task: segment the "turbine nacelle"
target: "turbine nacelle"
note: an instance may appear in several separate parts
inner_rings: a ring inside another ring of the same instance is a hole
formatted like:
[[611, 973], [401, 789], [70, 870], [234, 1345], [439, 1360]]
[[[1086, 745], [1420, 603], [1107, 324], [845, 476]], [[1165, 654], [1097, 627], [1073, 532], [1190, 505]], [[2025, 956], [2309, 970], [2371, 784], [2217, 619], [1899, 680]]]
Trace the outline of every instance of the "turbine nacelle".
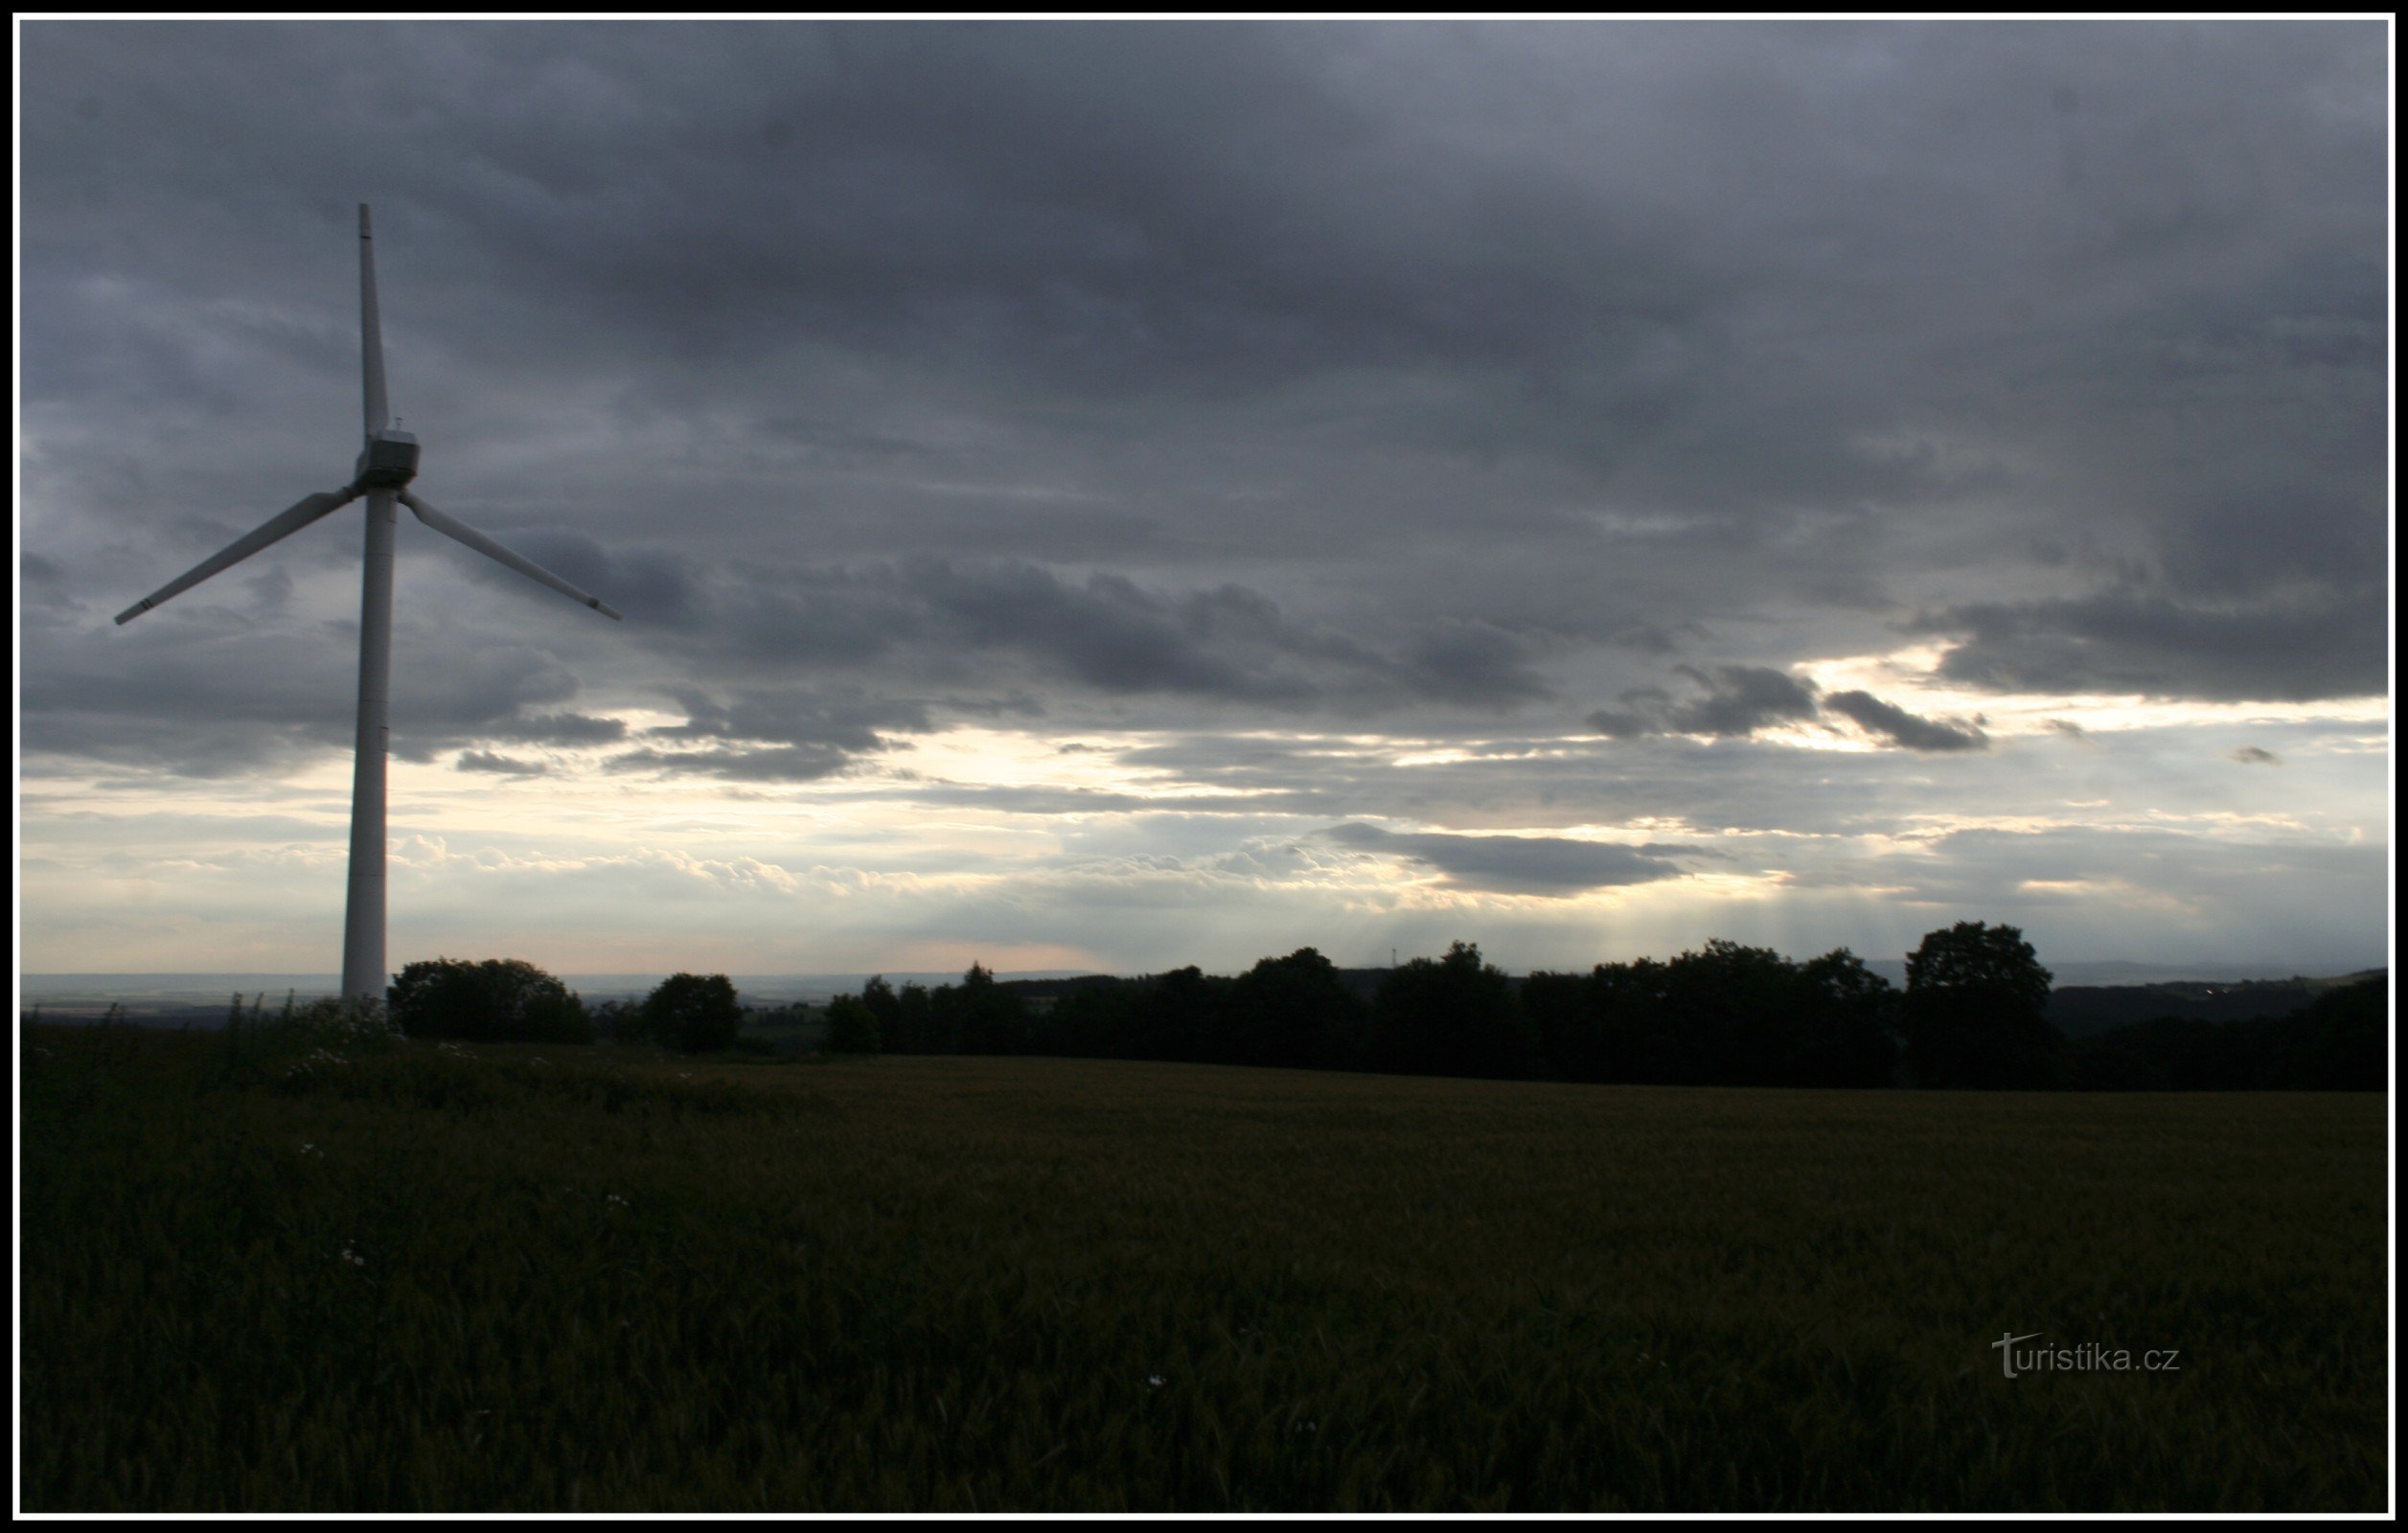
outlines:
[[420, 452], [419, 441], [413, 434], [391, 427], [378, 430], [369, 437], [358, 459], [352, 488], [362, 493], [374, 491], [398, 491], [410, 483], [416, 476]]

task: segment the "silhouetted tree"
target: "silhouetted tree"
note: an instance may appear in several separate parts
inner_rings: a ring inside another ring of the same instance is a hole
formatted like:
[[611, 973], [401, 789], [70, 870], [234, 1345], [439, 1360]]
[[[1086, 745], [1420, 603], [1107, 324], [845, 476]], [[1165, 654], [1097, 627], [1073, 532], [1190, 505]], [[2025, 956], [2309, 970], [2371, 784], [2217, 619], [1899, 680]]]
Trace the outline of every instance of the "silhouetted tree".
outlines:
[[902, 1034], [902, 1004], [893, 988], [883, 974], [870, 976], [861, 989], [860, 999], [870, 1011], [878, 1025], [880, 1037], [884, 1046], [891, 1048]]
[[1145, 987], [1132, 980], [1112, 979], [1106, 982], [1076, 987], [1060, 995], [1043, 1019], [1046, 1050], [1064, 1055], [1095, 1058], [1142, 1058]]
[[1374, 1067], [1407, 1073], [1508, 1077], [1532, 1072], [1537, 1062], [1535, 1040], [1505, 973], [1482, 961], [1478, 946], [1455, 942], [1441, 960], [1417, 958], [1388, 973], [1375, 996], [1375, 1025], [1371, 1053]]
[[1024, 1052], [1027, 1041], [1025, 1008], [1018, 995], [998, 986], [991, 972], [975, 962], [959, 985], [942, 985], [930, 999], [939, 1052], [999, 1053]]
[[731, 980], [724, 973], [705, 976], [681, 972], [663, 980], [649, 995], [642, 1006], [644, 1031], [650, 1039], [683, 1052], [696, 1053], [726, 1048], [734, 1043], [744, 1015]]
[[893, 1034], [883, 1039], [886, 1052], [928, 1054], [947, 1051], [938, 1034], [932, 996], [928, 988], [916, 982], [906, 982], [896, 996], [896, 1026]]
[[591, 1025], [581, 1000], [554, 976], [527, 962], [508, 958], [480, 961], [440, 959], [408, 964], [387, 991], [388, 1016], [408, 1037], [490, 1041], [510, 1041], [576, 1043], [592, 1042]]
[[1894, 1083], [1898, 1061], [1898, 994], [1886, 979], [1869, 970], [1850, 950], [1843, 947], [1804, 964], [1799, 973], [1801, 1014], [1791, 1081], [1796, 1085], [1834, 1087], [1888, 1087]]
[[874, 1054], [881, 1051], [880, 1018], [861, 996], [843, 995], [835, 997], [826, 1010], [825, 1050], [833, 1053]]
[[1715, 939], [1666, 963], [1651, 960], [1597, 965], [1588, 975], [1534, 972], [1522, 985], [1521, 1000], [1536, 1030], [1549, 1074], [1566, 1080], [1680, 1084], [1883, 1086], [1892, 1083], [1896, 992], [1844, 949], [1801, 966], [1771, 950]]
[[1591, 1003], [1611, 1070], [1603, 1079], [1644, 1084], [1671, 1084], [1698, 1079], [1692, 1040], [1669, 1006], [1670, 978], [1668, 965], [1644, 957], [1628, 963], [1595, 965], [1590, 977]]
[[1341, 980], [1333, 964], [1316, 950], [1307, 946], [1283, 958], [1265, 957], [1230, 986], [1227, 997], [1229, 1057], [1234, 1064], [1329, 1068], [1350, 1065], [1359, 1059], [1369, 1028], [1369, 1007]]
[[1591, 975], [1567, 972], [1534, 972], [1525, 977], [1519, 999], [1530, 1021], [1546, 1074], [1560, 1081], [1601, 1082], [1613, 1079], [1614, 1061], [1605, 1018]]
[[1199, 967], [1191, 965], [1157, 975], [1143, 991], [1139, 1025], [1139, 1057], [1178, 1061], [1227, 1063], [1230, 1060], [1226, 996], [1228, 980], [1205, 977]]
[[1783, 1083], [1791, 1071], [1799, 984], [1796, 967], [1776, 951], [1714, 938], [1699, 950], [1681, 953], [1665, 966], [1664, 1006], [1677, 1032], [1675, 1080], [1689, 1084], [1769, 1085]]
[[2017, 927], [1964, 922], [1928, 934], [1907, 960], [1907, 989], [1902, 1010], [1905, 1067], [1916, 1086], [2020, 1089], [2048, 1087], [2063, 1083], [2063, 1037], [2045, 1016], [2052, 976]]

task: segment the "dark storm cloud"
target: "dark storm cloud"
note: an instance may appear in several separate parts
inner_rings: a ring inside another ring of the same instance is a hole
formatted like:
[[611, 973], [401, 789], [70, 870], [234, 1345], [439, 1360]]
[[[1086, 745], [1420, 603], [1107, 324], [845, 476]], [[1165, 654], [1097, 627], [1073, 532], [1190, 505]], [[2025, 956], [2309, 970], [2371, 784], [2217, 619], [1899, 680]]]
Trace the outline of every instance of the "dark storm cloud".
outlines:
[[[1028, 561], [920, 558], [897, 561], [716, 573], [705, 605], [715, 613], [674, 641], [694, 662], [736, 670], [774, 671], [806, 662], [922, 685], [966, 673], [965, 656], [989, 652], [1012, 656], [1036, 681], [1113, 696], [1149, 695], [1293, 711], [1392, 709], [1424, 700], [1499, 709], [1547, 696], [1549, 688], [1537, 670], [1543, 642], [1499, 623], [1445, 619], [1386, 624], [1402, 631], [1385, 646], [1290, 616], [1271, 598], [1237, 583], [1189, 589], [1164, 588], [1102, 571], [1075, 580]], [[1023, 694], [956, 702], [967, 713], [1026, 713], [1043, 704]]]
[[1661, 845], [1631, 846], [1550, 837], [1393, 833], [1364, 823], [1345, 823], [1320, 833], [1323, 837], [1351, 849], [1417, 862], [1440, 872], [1451, 885], [1502, 893], [1563, 897], [1596, 888], [1654, 881], [1685, 876], [1672, 857], [1700, 855], [1697, 848]]
[[778, 782], [810, 782], [838, 775], [849, 769], [859, 752], [841, 745], [814, 743], [803, 744], [756, 747], [724, 747], [674, 751], [646, 748], [616, 754], [604, 763], [608, 770], [624, 772], [648, 771], [670, 774], [700, 775], [741, 781]]
[[1548, 697], [1552, 690], [1532, 668], [1533, 649], [1528, 639], [1500, 625], [1482, 621], [1454, 621], [1421, 636], [1410, 646], [1403, 667], [1413, 690], [1441, 700], [1495, 706], [1523, 702]]
[[[588, 535], [555, 528], [540, 528], [512, 533], [509, 546], [587, 592], [608, 592], [611, 605], [647, 629], [677, 630], [691, 627], [700, 620], [697, 572], [691, 560], [649, 548], [609, 552]], [[460, 562], [488, 586], [510, 586], [522, 595], [532, 594], [523, 578], [490, 561], [470, 558]]]
[[618, 719], [593, 716], [571, 711], [522, 717], [486, 730], [486, 739], [523, 744], [570, 746], [607, 744], [620, 740], [627, 735], [627, 725]]
[[22, 605], [62, 608], [72, 606], [73, 601], [65, 572], [58, 564], [35, 555], [27, 555], [20, 559], [18, 565], [18, 595]]
[[[89, 625], [348, 466], [357, 389], [352, 206], [376, 202], [396, 404], [427, 428], [429, 496], [627, 612], [624, 630], [577, 633], [547, 595], [456, 546], [411, 555], [397, 751], [589, 744], [535, 724], [686, 687], [722, 704], [829, 682], [915, 703], [860, 727], [878, 739], [997, 708], [1066, 728], [1143, 709], [1158, 727], [1347, 716], [1471, 735], [1506, 710], [1569, 725], [1564, 696], [1619, 699], [1592, 721], [1621, 740], [1842, 719], [1907, 750], [1968, 750], [1975, 732], [1871, 699], [1814, 698], [1781, 662], [1932, 635], [1949, 679], [1977, 687], [2301, 700], [2385, 691], [2387, 29], [2366, 23], [698, 25], [28, 23], [21, 113], [25, 733], [29, 750], [211, 770], [350, 744], [347, 641], [310, 617], [357, 578], [354, 538], [298, 538], [185, 603], [243, 607], [259, 631], [211, 630], [215, 669], [118, 646]], [[865, 737], [804, 725], [633, 744], [709, 770], [816, 770]], [[1698, 663], [1675, 688], [1640, 689], [1674, 649]], [[392, 110], [393, 59], [410, 60], [409, 111]]]
[[1816, 708], [1812, 684], [1768, 669], [1739, 666], [1718, 666], [1709, 674], [1685, 666], [1681, 671], [1707, 690], [1704, 698], [1669, 711], [1666, 726], [1682, 731], [1720, 736], [1744, 735], [1775, 723], [1813, 718]]
[[1762, 667], [1720, 666], [1705, 669], [1684, 666], [1678, 670], [1703, 694], [1681, 701], [1659, 687], [1635, 688], [1622, 694], [1623, 708], [1591, 713], [1589, 724], [1610, 738], [1626, 740], [1663, 734], [1701, 735], [1715, 738], [1745, 738], [1768, 727], [1790, 722], [1822, 722], [1831, 714], [1848, 720], [1865, 732], [1890, 744], [1919, 752], [1982, 750], [1990, 743], [1976, 724], [1928, 720], [1865, 692], [1852, 690], [1823, 696], [1814, 682]]
[[812, 781], [841, 774], [860, 757], [885, 748], [902, 736], [930, 728], [928, 711], [919, 703], [866, 694], [854, 688], [740, 690], [725, 698], [702, 688], [678, 686], [669, 692], [687, 716], [683, 723], [645, 729], [639, 748], [613, 754], [604, 763], [610, 770], [685, 773], [751, 781]]
[[456, 770], [513, 776], [543, 776], [549, 769], [542, 764], [513, 759], [490, 752], [472, 750], [461, 753], [454, 763]]
[[1823, 699], [1823, 708], [1850, 719], [1865, 730], [1911, 750], [1935, 752], [1985, 749], [1987, 738], [1980, 728], [1970, 725], [1954, 725], [1919, 717], [1860, 690], [1834, 693]]
[[[291, 628], [197, 605], [150, 613], [135, 624], [28, 629], [21, 714], [23, 747], [29, 755], [74, 758], [210, 777], [252, 770], [298, 753], [353, 746], [357, 665], [355, 627], [337, 623]], [[392, 754], [422, 762], [477, 742], [569, 744], [608, 737], [615, 721], [593, 720], [561, 708], [579, 695], [577, 679], [542, 651], [491, 648], [465, 636], [404, 624], [396, 648], [406, 647], [410, 659], [396, 667], [392, 692]]]
[[1814, 684], [1777, 671], [1759, 667], [1729, 665], [1705, 670], [1685, 666], [1677, 669], [1704, 694], [1681, 702], [1660, 688], [1637, 688], [1622, 694], [1623, 709], [1593, 712], [1589, 721], [1602, 733], [1620, 739], [1663, 732], [1743, 737], [1774, 724], [1813, 720], [1818, 712]]
[[2014, 604], [1976, 602], [1921, 617], [1907, 625], [1908, 631], [1954, 637], [1938, 669], [1949, 679], [1990, 689], [2048, 693], [2136, 694], [2231, 700], [2306, 700], [2383, 695], [2390, 683], [2383, 640], [2388, 620], [2383, 590], [2369, 587], [2345, 595], [2317, 591], [2243, 606], [2188, 602], [2157, 591], [2119, 587], [2077, 598]]
[[[608, 28], [567, 39], [515, 31], [491, 43], [467, 77], [432, 88], [493, 128], [458, 146], [487, 170], [549, 194], [513, 209], [506, 236], [544, 253], [573, 293], [653, 327], [676, 348], [756, 345], [766, 318], [862, 346], [906, 348], [1083, 391], [1226, 392], [1324, 370], [1417, 360], [1518, 365], [1533, 352], [1570, 361], [1597, 333], [1622, 348], [1695, 314], [1716, 280], [1672, 252], [1639, 215], [1563, 195], [1559, 176], [1543, 165], [1499, 165], [1480, 176], [1426, 176], [1400, 193], [1423, 148], [1398, 136], [1387, 102], [1352, 100], [1328, 72], [1342, 35], [1245, 25], [1026, 27], [693, 29], [693, 53], [664, 75], [657, 52]], [[595, 176], [602, 160], [646, 194], [651, 217], [601, 240], [577, 227], [618, 197]], [[665, 87], [693, 89], [693, 116], [666, 141], [643, 101]], [[514, 75], [548, 84], [546, 107], [496, 108], [483, 92]]]
[[[1106, 692], [1163, 691], [1236, 698], [1278, 705], [1305, 701], [1315, 690], [1308, 680], [1284, 669], [1278, 650], [1295, 648], [1272, 602], [1233, 584], [1174, 598], [1147, 590], [1122, 576], [1098, 573], [1076, 585], [1025, 563], [969, 566], [932, 560], [914, 563], [902, 572], [905, 585], [956, 643], [975, 648], [1015, 647], [1032, 653], [1077, 681]], [[1242, 657], [1232, 651], [1259, 639], [1268, 652]]]
[[672, 695], [687, 715], [686, 722], [646, 730], [643, 738], [653, 741], [746, 741], [790, 745], [828, 746], [855, 752], [876, 749], [884, 742], [884, 731], [920, 732], [931, 727], [925, 708], [915, 703], [864, 694], [857, 689], [741, 691], [724, 700], [699, 688], [672, 688]]

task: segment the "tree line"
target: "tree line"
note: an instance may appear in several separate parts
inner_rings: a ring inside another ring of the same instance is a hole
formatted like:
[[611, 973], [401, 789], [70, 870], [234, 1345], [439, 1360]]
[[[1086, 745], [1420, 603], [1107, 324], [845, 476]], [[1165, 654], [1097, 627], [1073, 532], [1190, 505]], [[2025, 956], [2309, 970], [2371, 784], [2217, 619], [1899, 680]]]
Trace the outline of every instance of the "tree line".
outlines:
[[829, 1006], [832, 1047], [839, 1034], [895, 1053], [1035, 1053], [1477, 1077], [1675, 1085], [2040, 1087], [2059, 1084], [2062, 1041], [2043, 1019], [2050, 977], [2014, 927], [1967, 923], [1931, 935], [1909, 960], [1909, 986], [1902, 994], [1846, 948], [1800, 964], [1771, 950], [1717, 940], [1669, 960], [1600, 964], [1585, 973], [1539, 972], [1517, 983], [1466, 942], [1390, 970], [1368, 999], [1347, 985], [1328, 959], [1312, 948], [1262, 961], [1237, 977], [1206, 976], [1195, 966], [1140, 979], [1080, 984], [1039, 1011], [976, 965], [959, 985], [891, 987], [881, 977]]
[[598, 1028], [616, 1041], [655, 1043], [692, 1054], [724, 1049], [738, 1042], [744, 1012], [730, 977], [681, 972], [665, 978], [642, 1002], [631, 1006], [613, 1001], [590, 1009], [558, 978], [521, 959], [440, 959], [413, 962], [397, 974], [386, 995], [386, 1018], [406, 1037], [464, 1041], [593, 1043]]
[[[1208, 976], [1195, 966], [1129, 980], [1097, 976], [1066, 984], [1045, 1007], [975, 963], [959, 983], [892, 985], [881, 975], [826, 1007], [826, 1049], [853, 1053], [1048, 1055], [1496, 1078], [1660, 1085], [2031, 1089], [2384, 1089], [2388, 1083], [2388, 1003], [2381, 979], [2334, 990], [2288, 1018], [2219, 1025], [2166, 1018], [2071, 1041], [2046, 1017], [2052, 976], [2016, 927], [1964, 921], [1926, 935], [1908, 959], [1902, 991], [1844, 948], [1800, 963], [1772, 950], [1716, 940], [1669, 959], [1598, 964], [1586, 972], [1537, 972], [1516, 982], [1465, 942], [1388, 971], [1366, 997], [1314, 948], [1262, 960], [1238, 976]], [[395, 1021], [415, 1036], [538, 1036], [522, 1030], [540, 1019], [546, 1041], [591, 1040], [593, 1020], [557, 980], [516, 960], [444, 961], [404, 971], [391, 995]], [[699, 1051], [736, 1043], [743, 1015], [727, 975], [674, 974], [638, 1005], [602, 1007], [602, 1024], [616, 1038]], [[466, 1004], [478, 983], [514, 1002]]]
[[1264, 959], [1240, 976], [1206, 976], [1195, 966], [1139, 979], [1075, 981], [1043, 1010], [975, 964], [959, 984], [892, 987], [882, 976], [828, 1007], [830, 1048], [913, 1053], [1042, 1054], [1594, 1083], [2024, 1089], [2385, 1088], [2389, 1009], [2379, 980], [2337, 990], [2298, 1015], [2204, 1039], [2188, 1023], [2070, 1041], [2046, 1017], [2052, 976], [2016, 927], [1967, 922], [1929, 933], [1908, 958], [1901, 991], [1845, 948], [1800, 963], [1772, 950], [1718, 940], [1670, 959], [1598, 964], [1587, 972], [1535, 972], [1517, 983], [1464, 943], [1391, 970], [1365, 998], [1315, 949]]

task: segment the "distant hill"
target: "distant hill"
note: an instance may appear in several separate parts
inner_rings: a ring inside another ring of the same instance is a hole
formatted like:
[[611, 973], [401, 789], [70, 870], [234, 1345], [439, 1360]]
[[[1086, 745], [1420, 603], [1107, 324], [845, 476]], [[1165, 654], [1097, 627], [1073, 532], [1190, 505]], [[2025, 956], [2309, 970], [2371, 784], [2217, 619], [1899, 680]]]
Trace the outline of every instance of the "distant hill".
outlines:
[[[2385, 1090], [2390, 1083], [2391, 1015], [2387, 973], [2379, 971], [2344, 981], [2307, 981], [2323, 987], [2313, 1001], [2285, 1016], [2211, 1020], [2167, 1014], [2073, 1038], [2068, 1044], [2069, 1085], [2079, 1090]], [[2279, 994], [2289, 988], [2278, 983], [2259, 987], [2261, 993]]]
[[2048, 1018], [2070, 1037], [2085, 1037], [2160, 1018], [2223, 1022], [2287, 1016], [2332, 989], [2371, 978], [2382, 979], [2388, 972], [2377, 969], [2338, 976], [2224, 982], [2184, 981], [2121, 986], [2061, 986], [2052, 991]]

